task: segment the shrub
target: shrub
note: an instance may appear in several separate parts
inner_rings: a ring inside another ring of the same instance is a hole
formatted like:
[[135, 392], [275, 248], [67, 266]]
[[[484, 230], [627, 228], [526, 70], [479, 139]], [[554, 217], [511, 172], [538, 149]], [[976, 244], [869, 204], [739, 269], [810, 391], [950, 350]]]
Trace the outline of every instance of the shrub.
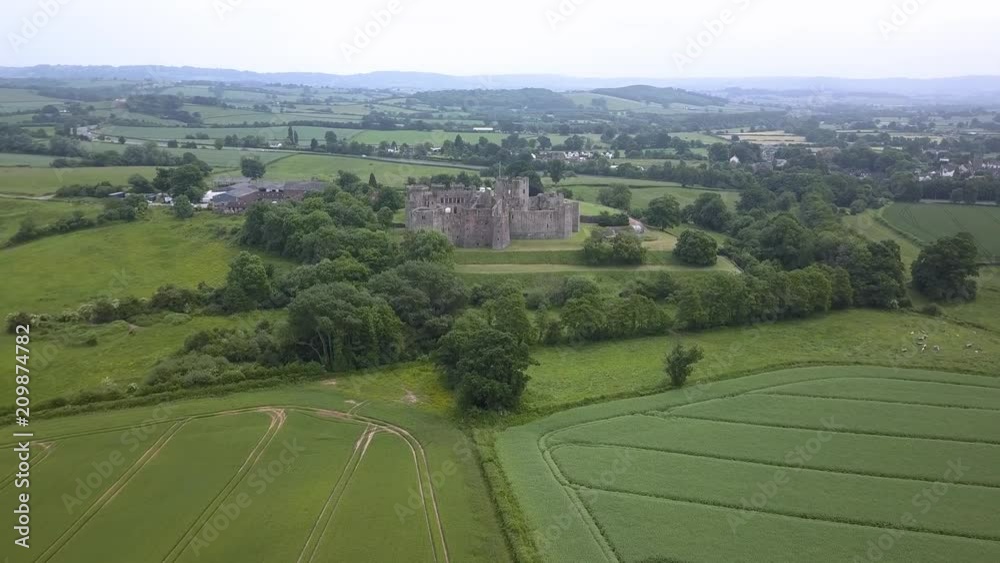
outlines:
[[921, 314], [933, 317], [938, 317], [943, 315], [943, 311], [938, 305], [934, 304], [930, 304], [920, 309], [920, 314]]
[[33, 320], [34, 320], [31, 314], [24, 312], [10, 313], [6, 318], [6, 329], [8, 334], [15, 334], [18, 326], [24, 326], [32, 324]]

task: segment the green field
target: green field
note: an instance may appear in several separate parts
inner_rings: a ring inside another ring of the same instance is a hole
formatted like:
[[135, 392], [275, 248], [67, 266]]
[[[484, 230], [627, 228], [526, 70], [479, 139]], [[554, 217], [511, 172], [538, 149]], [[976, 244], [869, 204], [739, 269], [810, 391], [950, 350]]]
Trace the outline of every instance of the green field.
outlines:
[[241, 224], [240, 218], [201, 213], [188, 221], [179, 221], [165, 211], [153, 212], [150, 220], [112, 225], [50, 237], [12, 248], [0, 250], [0, 271], [5, 272], [5, 290], [0, 298], [0, 315], [20, 310], [35, 313], [56, 313], [101, 295], [116, 296], [131, 295], [148, 298], [158, 287], [170, 283], [184, 287], [193, 287], [202, 281], [216, 285], [224, 279], [229, 261], [239, 253], [239, 248], [222, 237]]
[[526, 536], [524, 546], [545, 562], [608, 561], [783, 561], [988, 562], [1000, 558], [1000, 478], [993, 469], [1000, 460], [1000, 378], [868, 367], [825, 367], [775, 372], [566, 411], [501, 433], [495, 443], [506, 479], [519, 500]]
[[879, 221], [878, 218], [884, 210], [869, 210], [859, 215], [850, 215], [843, 218], [844, 224], [861, 235], [873, 241], [893, 240], [900, 246], [902, 259], [905, 265], [912, 264], [919, 256], [920, 248], [916, 243]]
[[47, 105], [54, 105], [61, 108], [64, 104], [63, 100], [42, 96], [30, 90], [13, 88], [0, 88], [0, 112], [9, 112], [31, 110], [37, 110]]
[[[268, 140], [283, 141], [287, 140], [287, 126], [194, 128], [188, 127], [148, 127], [126, 126], [105, 126], [100, 129], [100, 133], [116, 138], [122, 136], [133, 139], [161, 141], [176, 140], [181, 141], [192, 140], [200, 144], [211, 145], [215, 139], [221, 139], [227, 136], [236, 135], [241, 138], [251, 135], [263, 137]], [[323, 143], [326, 131], [334, 131], [341, 138], [349, 138], [357, 134], [360, 130], [350, 129], [334, 129], [310, 126], [293, 128], [300, 134], [300, 144], [307, 146], [312, 138], [316, 138]], [[195, 136], [199, 134], [209, 135], [210, 140], [186, 139], [187, 136]]]
[[1000, 206], [978, 206], [943, 204], [923, 204], [895, 203], [884, 210], [883, 216], [894, 227], [926, 243], [930, 243], [942, 237], [951, 236], [960, 232], [968, 232], [976, 238], [980, 251], [980, 257], [983, 261], [1000, 263]]
[[[618, 181], [610, 179], [605, 179], [606, 185], [617, 183], [622, 183], [630, 186], [632, 194], [632, 209], [643, 209], [648, 207], [649, 202], [656, 198], [668, 195], [675, 197], [682, 207], [691, 204], [701, 195], [707, 193], [718, 193], [731, 209], [739, 202], [739, 192], [732, 191], [710, 190], [682, 187], [678, 184], [669, 184], [661, 183], [657, 186], [633, 186], [633, 181], [629, 180]], [[596, 185], [582, 185], [573, 183], [576, 178], [570, 178], [561, 184], [572, 190], [574, 198], [588, 203], [597, 204], [598, 196], [602, 186]]]
[[7, 241], [11, 236], [15, 234], [24, 220], [30, 218], [39, 226], [47, 225], [78, 211], [89, 217], [95, 217], [103, 208], [98, 202], [90, 200], [73, 201], [61, 200], [47, 200], [43, 201], [8, 197], [0, 199], [0, 244]]
[[[463, 434], [438, 417], [409, 406], [386, 401], [355, 402], [329, 384], [316, 384], [277, 391], [254, 392], [222, 399], [203, 399], [110, 413], [33, 422], [34, 430], [45, 439], [35, 443], [32, 477], [53, 493], [33, 496], [32, 515], [47, 523], [31, 535], [31, 555], [6, 551], [13, 563], [32, 561], [107, 561], [110, 554], [127, 561], [315, 561], [374, 560], [503, 562], [510, 561], [476, 461]], [[0, 484], [0, 499], [13, 507], [16, 490], [8, 473]], [[9, 451], [13, 444], [8, 437], [0, 447]]]
[[[656, 392], [664, 383], [663, 357], [677, 343], [700, 345], [707, 358], [696, 366], [693, 377], [699, 380], [727, 377], [742, 373], [779, 369], [789, 365], [827, 363], [856, 363], [955, 371], [982, 372], [988, 359], [1000, 356], [1000, 334], [919, 315], [862, 310], [851, 310], [813, 319], [764, 324], [753, 327], [731, 328], [691, 334], [680, 334], [577, 346], [548, 347], [537, 351], [535, 357], [540, 364], [529, 369], [530, 381], [526, 395], [527, 408], [548, 409], [598, 398]], [[929, 335], [930, 347], [941, 346], [941, 352], [920, 352], [911, 333]], [[968, 343], [974, 343], [974, 349], [965, 349]]]
[[156, 172], [156, 167], [105, 167], [71, 168], [42, 168], [0, 167], [0, 193], [17, 195], [40, 196], [54, 193], [59, 187], [76, 184], [91, 185], [106, 181], [116, 186], [127, 185], [128, 178], [134, 174], [140, 174], [152, 179]]
[[10, 153], [0, 153], [0, 167], [46, 167], [50, 166], [55, 157], [44, 155], [14, 154]]
[[295, 180], [316, 178], [325, 179], [335, 179], [338, 171], [351, 172], [366, 180], [372, 172], [379, 182], [391, 186], [403, 187], [408, 177], [432, 176], [436, 174], [456, 174], [470, 171], [466, 169], [385, 161], [349, 157], [314, 155], [296, 155], [280, 161], [267, 168], [266, 180]]

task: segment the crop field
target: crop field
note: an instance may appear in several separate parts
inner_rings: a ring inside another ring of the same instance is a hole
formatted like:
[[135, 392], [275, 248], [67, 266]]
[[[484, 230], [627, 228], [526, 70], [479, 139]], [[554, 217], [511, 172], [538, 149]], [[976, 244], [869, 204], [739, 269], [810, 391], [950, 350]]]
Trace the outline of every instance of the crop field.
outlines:
[[280, 161], [268, 167], [266, 178], [270, 180], [292, 180], [318, 178], [323, 179], [335, 179], [338, 171], [351, 172], [366, 180], [373, 172], [379, 182], [391, 186], [403, 187], [408, 177], [432, 176], [436, 174], [456, 174], [469, 171], [465, 169], [428, 165], [390, 162], [370, 159], [336, 156], [312, 155], [296, 155]]
[[717, 143], [728, 142], [728, 138], [723, 138], [712, 134], [708, 134], [700, 132], [678, 132], [669, 134], [673, 137], [677, 137], [687, 141], [700, 141], [709, 145]]
[[[10, 552], [12, 563], [31, 561], [93, 563], [106, 561], [109, 551], [128, 561], [357, 561], [378, 553], [378, 560], [434, 562], [508, 562], [509, 558], [478, 469], [464, 434], [443, 420], [411, 406], [382, 400], [357, 403], [328, 382], [216, 399], [200, 399], [111, 413], [32, 422], [44, 440], [36, 444], [32, 483], [46, 483], [53, 494], [33, 496], [32, 514], [47, 525], [33, 528], [30, 557]], [[0, 499], [14, 507], [13, 476], [5, 474], [0, 482]], [[8, 452], [13, 445], [7, 438], [0, 447]]]
[[149, 178], [155, 176], [156, 167], [95, 167], [73, 168], [46, 168], [0, 167], [0, 193], [17, 195], [40, 196], [51, 194], [61, 187], [75, 184], [92, 185], [105, 181], [117, 186], [126, 185], [129, 177], [135, 174], [140, 174]]
[[545, 562], [606, 561], [785, 561], [988, 562], [1000, 559], [1000, 477], [994, 469], [1000, 461], [1000, 378], [868, 367], [820, 367], [773, 372], [562, 412], [501, 433], [495, 443], [504, 472], [519, 502], [537, 554]]
[[739, 133], [738, 130], [732, 133], [739, 136], [741, 140], [763, 145], [794, 144], [803, 144], [807, 141], [804, 136], [791, 134], [781, 131]]
[[981, 206], [942, 204], [924, 204], [894, 203], [883, 211], [884, 218], [897, 229], [909, 234], [926, 243], [930, 243], [942, 237], [951, 236], [963, 231], [972, 234], [976, 239], [980, 252], [980, 258], [986, 262], [1000, 262], [1000, 206]]

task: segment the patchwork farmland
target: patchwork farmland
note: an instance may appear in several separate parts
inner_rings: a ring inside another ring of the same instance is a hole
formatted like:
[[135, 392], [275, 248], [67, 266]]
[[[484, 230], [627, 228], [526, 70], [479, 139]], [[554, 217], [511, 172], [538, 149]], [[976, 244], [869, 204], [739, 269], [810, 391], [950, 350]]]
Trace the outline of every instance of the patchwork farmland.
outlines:
[[[239, 406], [240, 400], [192, 402], [90, 418], [81, 425], [58, 420], [46, 425], [46, 441], [32, 468], [33, 477], [52, 489], [35, 502], [32, 514], [45, 523], [32, 538], [34, 562], [99, 560], [111, 550], [124, 561], [349, 561], [362, 559], [435, 562], [507, 559], [501, 548], [471, 544], [483, 537], [469, 529], [484, 524], [459, 522], [455, 507], [468, 514], [468, 486], [463, 459], [448, 449], [462, 434], [438, 428], [440, 443], [426, 449], [412, 434], [398, 425], [361, 414], [370, 409], [397, 419], [415, 418], [395, 407], [373, 407], [334, 399], [324, 388], [308, 398], [305, 393], [260, 395], [252, 402], [287, 401], [313, 406]], [[6, 475], [0, 486], [2, 500], [14, 506], [13, 475]], [[343, 405], [339, 412], [314, 405], [323, 402]], [[430, 474], [447, 466], [447, 482]], [[494, 554], [486, 559], [470, 554], [477, 549]], [[449, 531], [464, 536], [446, 541]], [[418, 424], [425, 433], [435, 427]]]
[[1000, 383], [994, 378], [921, 371], [847, 367], [798, 369], [697, 386], [686, 390], [566, 411], [502, 433], [496, 445], [507, 477], [519, 497], [541, 561], [877, 561], [896, 562], [945, 561], [988, 562], [1000, 558], [1000, 481], [995, 470], [1000, 460]]

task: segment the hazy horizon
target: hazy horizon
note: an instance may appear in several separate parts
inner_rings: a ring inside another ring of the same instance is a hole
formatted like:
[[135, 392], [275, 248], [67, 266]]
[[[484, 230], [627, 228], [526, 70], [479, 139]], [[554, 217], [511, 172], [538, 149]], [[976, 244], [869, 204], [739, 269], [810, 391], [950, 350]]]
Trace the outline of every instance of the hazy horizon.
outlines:
[[8, 0], [5, 45], [0, 46], [0, 66], [69, 65], [156, 65], [245, 70], [257, 72], [310, 72], [334, 74], [361, 74], [380, 71], [427, 72], [457, 76], [523, 74], [594, 78], [652, 78], [659, 79], [803, 77], [869, 78], [939, 78], [1000, 75], [1000, 42], [986, 40], [1000, 21], [1000, 4], [967, 1], [944, 3], [927, 0], [851, 0], [826, 4], [773, 0], [717, 0], [701, 3], [577, 0], [511, 0], [502, 4], [469, 3], [456, 0], [369, 0], [338, 6], [312, 0], [182, 0], [135, 3], [124, 0]]

